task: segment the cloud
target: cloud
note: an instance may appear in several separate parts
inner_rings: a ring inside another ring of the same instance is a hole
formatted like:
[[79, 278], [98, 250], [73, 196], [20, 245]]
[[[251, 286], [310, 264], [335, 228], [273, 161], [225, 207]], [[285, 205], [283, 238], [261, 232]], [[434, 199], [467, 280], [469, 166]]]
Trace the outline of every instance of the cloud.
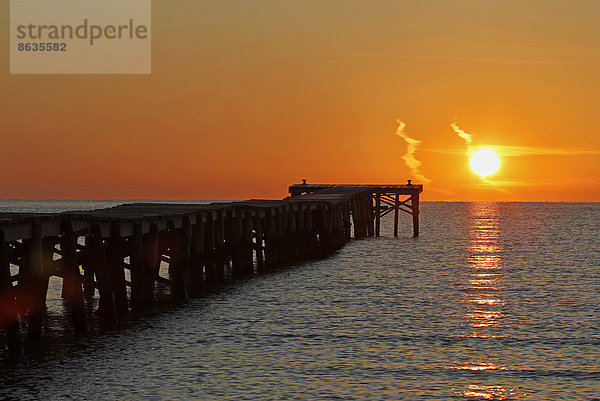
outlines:
[[489, 146], [502, 156], [514, 156], [537, 155], [593, 155], [600, 154], [600, 150], [572, 148], [545, 148], [537, 147], [515, 146], [506, 146], [501, 145], [497, 146]]
[[422, 142], [412, 138], [407, 135], [404, 131], [406, 124], [400, 120], [396, 120], [398, 124], [396, 135], [404, 139], [407, 144], [407, 148], [406, 152], [402, 157], [405, 163], [410, 170], [412, 175], [416, 180], [427, 183], [432, 181], [419, 172], [419, 167], [421, 166], [421, 162], [415, 158], [415, 153], [419, 144]]
[[[600, 154], [600, 150], [575, 148], [551, 148], [535, 147], [515, 146], [493, 145], [487, 145], [480, 148], [489, 148], [497, 152], [500, 156], [515, 157], [533, 155], [555, 155], [559, 156], [580, 155], [596, 155]], [[439, 149], [427, 149], [427, 151], [438, 153], [456, 155], [464, 155], [464, 150], [457, 148], [443, 148]], [[478, 146], [474, 148], [479, 148]]]
[[472, 146], [473, 141], [472, 136], [464, 131], [458, 126], [456, 122], [455, 122], [451, 124], [451, 126], [455, 133], [464, 140], [467, 146], [467, 155], [471, 154], [473, 150], [473, 144]]

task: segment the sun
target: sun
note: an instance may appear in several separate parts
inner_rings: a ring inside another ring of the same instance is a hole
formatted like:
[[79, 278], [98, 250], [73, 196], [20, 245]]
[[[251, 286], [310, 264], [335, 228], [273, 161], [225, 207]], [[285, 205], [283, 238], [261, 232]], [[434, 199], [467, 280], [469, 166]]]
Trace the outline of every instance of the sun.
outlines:
[[470, 166], [473, 172], [482, 177], [485, 177], [494, 174], [499, 169], [500, 165], [500, 159], [497, 153], [489, 149], [484, 148], [478, 150], [474, 152], [470, 158]]

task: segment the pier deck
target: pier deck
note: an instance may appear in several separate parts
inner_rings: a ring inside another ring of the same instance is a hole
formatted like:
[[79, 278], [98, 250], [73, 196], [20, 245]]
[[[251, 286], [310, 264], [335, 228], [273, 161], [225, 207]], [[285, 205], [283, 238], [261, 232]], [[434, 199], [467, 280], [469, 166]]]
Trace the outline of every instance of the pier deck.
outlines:
[[[156, 282], [170, 286], [172, 296], [180, 300], [227, 280], [233, 280], [304, 260], [322, 258], [341, 248], [353, 235], [356, 239], [379, 235], [381, 217], [392, 210], [396, 212], [395, 229], [397, 234], [397, 214], [399, 210], [409, 211], [416, 220], [414, 235], [418, 235], [418, 199], [422, 185], [311, 185], [304, 183], [290, 186], [291, 197], [280, 200], [254, 200], [200, 204], [152, 203], [131, 203], [103, 209], [48, 214], [20, 213], [0, 213], [0, 331], [4, 332], [10, 354], [19, 355], [22, 349], [21, 325], [26, 329], [28, 338], [42, 336], [48, 281], [52, 275], [62, 279], [64, 301], [76, 333], [89, 330], [84, 304], [99, 294], [98, 313], [106, 323], [115, 324], [128, 319], [129, 313], [151, 307], [154, 303]], [[169, 278], [159, 276], [161, 263], [168, 264]], [[399, 195], [409, 195], [408, 200], [400, 201]]]

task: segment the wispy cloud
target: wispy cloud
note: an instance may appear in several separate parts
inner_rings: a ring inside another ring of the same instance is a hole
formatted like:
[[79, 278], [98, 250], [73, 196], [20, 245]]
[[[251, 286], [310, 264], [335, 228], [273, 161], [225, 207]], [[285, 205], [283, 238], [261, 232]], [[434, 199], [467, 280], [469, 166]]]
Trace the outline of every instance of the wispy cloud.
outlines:
[[419, 144], [422, 142], [408, 136], [404, 131], [406, 124], [400, 120], [396, 120], [398, 124], [396, 134], [403, 139], [407, 144], [407, 148], [406, 152], [402, 157], [402, 158], [416, 180], [427, 183], [432, 181], [419, 172], [419, 167], [421, 166], [421, 162], [415, 158], [415, 153]]
[[[580, 155], [596, 155], [600, 154], [600, 150], [592, 149], [570, 148], [553, 148], [535, 147], [515, 146], [493, 145], [486, 145], [481, 147], [489, 148], [494, 150], [501, 156], [515, 157], [533, 155], [555, 155], [559, 156]], [[426, 149], [426, 151], [445, 154], [458, 155], [464, 155], [465, 153], [463, 149], [457, 148], [435, 148], [433, 149]]]
[[501, 145], [497, 146], [489, 146], [494, 149], [499, 154], [502, 156], [514, 156], [537, 155], [593, 155], [600, 154], [600, 150], [592, 149], [568, 148], [549, 148], [537, 147], [515, 146], [505, 146]]
[[456, 122], [455, 122], [451, 124], [451, 126], [455, 133], [464, 140], [467, 146], [467, 155], [471, 154], [473, 150], [473, 140], [471, 135], [467, 133], [458, 126]]

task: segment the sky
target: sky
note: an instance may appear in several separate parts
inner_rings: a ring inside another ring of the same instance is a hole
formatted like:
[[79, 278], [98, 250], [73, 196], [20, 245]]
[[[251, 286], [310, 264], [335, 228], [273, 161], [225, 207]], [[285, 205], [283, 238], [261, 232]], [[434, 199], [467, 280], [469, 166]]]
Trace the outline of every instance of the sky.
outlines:
[[[0, 1], [0, 134], [2, 141], [0, 164], [0, 198], [221, 199], [278, 198], [286, 196], [288, 186], [305, 178], [314, 183], [424, 183], [422, 199], [453, 201], [600, 201], [600, 2], [596, 1], [367, 0], [154, 0], [152, 6], [152, 74], [144, 75], [9, 75], [9, 1]], [[501, 166], [497, 173], [484, 179], [470, 171], [467, 142], [452, 129], [452, 124], [472, 137], [472, 150], [485, 145], [500, 154]], [[406, 163], [407, 139], [397, 134], [401, 120], [405, 137], [414, 140], [412, 155], [419, 163], [417, 172]]]

